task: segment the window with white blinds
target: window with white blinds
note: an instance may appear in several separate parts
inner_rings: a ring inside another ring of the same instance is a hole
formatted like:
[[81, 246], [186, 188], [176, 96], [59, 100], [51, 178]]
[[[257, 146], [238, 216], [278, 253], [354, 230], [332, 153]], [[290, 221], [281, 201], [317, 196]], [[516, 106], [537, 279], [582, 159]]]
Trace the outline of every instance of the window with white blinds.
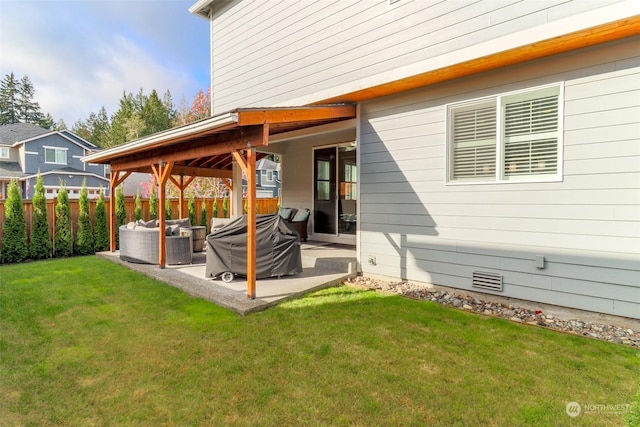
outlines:
[[449, 106], [449, 169], [448, 178], [450, 182], [479, 181], [509, 181], [520, 180], [553, 179], [559, 176], [560, 142], [560, 127], [559, 110], [560, 86], [553, 86], [514, 94], [502, 95], [472, 103]]

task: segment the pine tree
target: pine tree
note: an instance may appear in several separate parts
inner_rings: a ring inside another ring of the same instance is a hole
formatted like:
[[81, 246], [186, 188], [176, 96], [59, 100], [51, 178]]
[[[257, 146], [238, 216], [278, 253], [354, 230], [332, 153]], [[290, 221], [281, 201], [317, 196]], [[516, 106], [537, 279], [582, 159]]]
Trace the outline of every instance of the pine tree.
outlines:
[[2, 261], [7, 263], [24, 261], [28, 255], [25, 218], [23, 204], [21, 194], [17, 179], [12, 179], [9, 185], [8, 194], [5, 205], [5, 220], [3, 226], [2, 257]]
[[34, 189], [34, 194], [32, 199], [33, 211], [31, 233], [29, 248], [29, 255], [33, 260], [49, 258], [51, 256], [52, 244], [47, 217], [47, 208], [46, 204], [45, 191], [42, 178], [39, 170], [38, 172]]
[[41, 112], [39, 103], [34, 101], [35, 89], [29, 77], [25, 75], [22, 78], [18, 86], [18, 103], [17, 105], [18, 121], [25, 123], [39, 124], [45, 118]]
[[56, 215], [55, 232], [55, 242], [54, 249], [56, 257], [61, 257], [70, 256], [73, 252], [73, 238], [71, 224], [71, 217], [68, 193], [65, 183], [61, 179], [57, 197], [57, 204], [55, 210]]
[[123, 191], [122, 186], [118, 186], [116, 190], [116, 195], [115, 199], [116, 207], [115, 205], [116, 225], [116, 244], [119, 248], [119, 231], [120, 226], [126, 224], [127, 217], [126, 212], [125, 203], [125, 199]]
[[104, 192], [101, 188], [96, 204], [95, 213], [95, 247], [97, 252], [104, 251], [108, 251], [110, 248], [110, 237], [107, 218], [104, 194]]
[[81, 189], [80, 196], [78, 202], [79, 208], [75, 250], [78, 255], [89, 255], [95, 253], [95, 241], [91, 221], [89, 206], [88, 192], [86, 186], [86, 180], [84, 180]]
[[142, 203], [139, 191], [138, 191], [136, 195], [134, 207], [134, 220], [137, 221], [141, 219], [142, 219]]
[[195, 201], [193, 194], [194, 193], [190, 193], [189, 195], [188, 202], [188, 216], [191, 224], [195, 226], [197, 218]]
[[15, 77], [13, 72], [6, 75], [0, 83], [0, 125], [16, 123], [18, 122], [18, 114], [17, 110], [18, 102], [18, 90], [19, 82]]

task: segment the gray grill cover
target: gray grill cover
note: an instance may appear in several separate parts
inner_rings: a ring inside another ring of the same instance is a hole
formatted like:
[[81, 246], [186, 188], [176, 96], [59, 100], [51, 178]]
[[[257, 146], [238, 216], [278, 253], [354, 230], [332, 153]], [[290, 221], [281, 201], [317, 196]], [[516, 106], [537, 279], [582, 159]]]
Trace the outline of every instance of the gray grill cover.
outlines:
[[[301, 254], [298, 233], [279, 215], [257, 215], [256, 226], [256, 277], [260, 279], [269, 277], [298, 274], [302, 272]], [[216, 277], [226, 271], [245, 276], [247, 267], [247, 216], [245, 215], [232, 221], [224, 227], [209, 234], [206, 239], [206, 277]]]

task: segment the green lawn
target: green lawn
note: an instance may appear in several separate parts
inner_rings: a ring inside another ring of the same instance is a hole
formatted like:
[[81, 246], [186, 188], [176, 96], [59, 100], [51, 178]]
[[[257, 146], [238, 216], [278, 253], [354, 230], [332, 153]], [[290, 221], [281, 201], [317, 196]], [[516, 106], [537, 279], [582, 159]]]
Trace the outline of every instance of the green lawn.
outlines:
[[[578, 426], [623, 425], [625, 415], [597, 409], [593, 405], [622, 405], [633, 402], [640, 385], [640, 351], [621, 346], [450, 309], [428, 302], [346, 287], [325, 290], [245, 318], [95, 256], [0, 266], [0, 426], [93, 425], [307, 425]], [[564, 410], [571, 401], [582, 403], [583, 413], [572, 419]]]

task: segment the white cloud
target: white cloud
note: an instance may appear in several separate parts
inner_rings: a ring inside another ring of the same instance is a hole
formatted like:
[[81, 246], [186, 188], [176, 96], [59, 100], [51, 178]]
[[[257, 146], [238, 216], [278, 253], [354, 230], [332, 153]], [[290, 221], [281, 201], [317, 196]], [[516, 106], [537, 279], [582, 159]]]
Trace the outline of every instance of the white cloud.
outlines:
[[[13, 71], [18, 79], [27, 74], [36, 88], [36, 98], [44, 113], [49, 113], [57, 120], [62, 118], [70, 128], [78, 119], [86, 119], [91, 112], [97, 112], [103, 105], [111, 116], [116, 110], [123, 92], [137, 93], [141, 87], [146, 94], [155, 88], [161, 97], [168, 88], [176, 104], [183, 96], [190, 100], [197, 90], [208, 87], [208, 79], [203, 81], [202, 76], [208, 74], [208, 30], [200, 25], [197, 40], [201, 54], [185, 57], [184, 52], [175, 52], [153, 44], [159, 35], [140, 33], [143, 29], [147, 31], [155, 26], [127, 27], [127, 20], [101, 19], [99, 7], [80, 10], [43, 7], [43, 3], [29, 1], [10, 4], [22, 7], [8, 9], [6, 1], [0, 0], [0, 69], [2, 76]], [[185, 12], [176, 22], [182, 25], [201, 24], [199, 19]], [[173, 29], [179, 37], [189, 32], [177, 25]], [[167, 8], [166, 13], [171, 13], [173, 8]], [[160, 27], [156, 31], [167, 31]], [[180, 2], [180, 8], [187, 3]], [[203, 74], [202, 66], [207, 68]]]

